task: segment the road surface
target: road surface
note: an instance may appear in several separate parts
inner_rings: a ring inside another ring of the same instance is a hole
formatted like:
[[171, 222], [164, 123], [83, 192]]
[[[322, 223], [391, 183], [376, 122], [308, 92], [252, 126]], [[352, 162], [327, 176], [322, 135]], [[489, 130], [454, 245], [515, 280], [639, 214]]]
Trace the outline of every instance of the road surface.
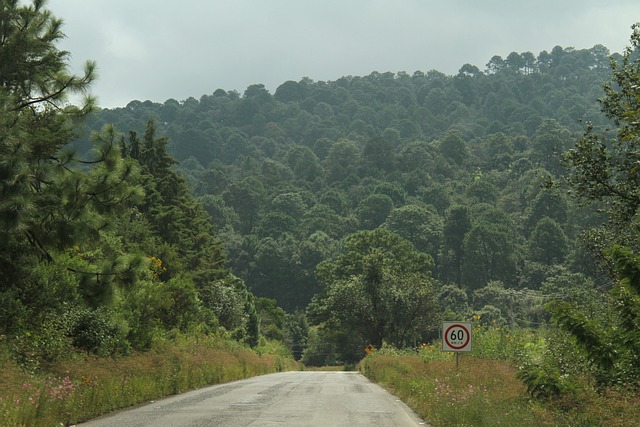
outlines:
[[289, 427], [314, 426], [331, 427], [346, 426], [350, 427], [361, 426], [371, 427], [392, 426], [427, 426], [402, 402], [357, 372], [322, 372], [302, 371], [272, 374], [205, 388], [149, 403], [149, 404], [102, 417], [79, 425], [85, 427], [156, 427], [192, 427], [217, 426], [221, 427], [254, 426], [266, 427], [270, 426]]

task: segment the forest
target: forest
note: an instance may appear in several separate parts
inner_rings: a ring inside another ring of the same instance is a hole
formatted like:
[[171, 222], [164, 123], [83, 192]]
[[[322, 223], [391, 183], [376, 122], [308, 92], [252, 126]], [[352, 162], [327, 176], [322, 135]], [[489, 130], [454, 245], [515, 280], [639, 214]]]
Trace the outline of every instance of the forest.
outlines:
[[[156, 146], [176, 161], [170, 170], [184, 179], [191, 198], [206, 212], [230, 269], [255, 296], [271, 300], [309, 329], [307, 359], [319, 363], [358, 359], [366, 344], [407, 346], [436, 337], [439, 319], [481, 314], [484, 320], [532, 327], [550, 320], [543, 306], [553, 297], [573, 300], [611, 286], [610, 280], [599, 271], [583, 234], [605, 220], [596, 206], [586, 206], [568, 193], [562, 155], [577, 142], [587, 125], [602, 132], [613, 125], [598, 105], [603, 83], [612, 78], [609, 50], [600, 45], [584, 51], [557, 46], [534, 55], [528, 52], [491, 57], [484, 70], [466, 63], [454, 77], [435, 71], [409, 73], [372, 73], [367, 76], [346, 76], [334, 81], [286, 81], [272, 94], [259, 84], [249, 86], [243, 94], [219, 89], [209, 95], [160, 103], [133, 100], [124, 108], [104, 109], [86, 118], [85, 136], [110, 124], [127, 135], [123, 143], [128, 156], [136, 158]], [[175, 256], [155, 248], [154, 255], [170, 270]], [[90, 145], [86, 137], [74, 142], [79, 152]], [[353, 279], [376, 282], [374, 290], [362, 292], [366, 285]]]
[[[535, 328], [555, 322], [586, 346], [592, 363], [627, 380], [638, 375], [638, 256], [638, 101], [638, 27], [634, 27], [630, 49], [613, 54], [601, 44], [587, 50], [556, 46], [538, 53], [524, 52], [489, 58], [485, 67], [465, 63], [454, 76], [436, 70], [347, 76], [331, 81], [284, 81], [272, 94], [261, 84], [250, 85], [243, 93], [221, 89], [197, 98], [159, 102], [133, 100], [123, 108], [100, 109], [89, 95], [79, 107], [67, 103], [68, 94], [85, 94], [95, 76], [95, 64], [88, 62], [82, 76], [68, 73], [68, 52], [57, 50], [61, 22], [37, 3], [5, 9], [0, 17], [6, 34], [0, 40], [0, 332], [14, 359], [33, 369], [77, 351], [113, 357], [147, 349], [180, 334], [219, 334], [255, 349], [266, 342], [283, 342], [295, 358], [312, 365], [358, 362], [367, 345], [404, 348], [437, 339], [440, 321], [475, 318], [479, 323]], [[623, 346], [612, 348], [608, 326], [618, 320], [625, 324]], [[622, 362], [612, 360], [624, 350]]]

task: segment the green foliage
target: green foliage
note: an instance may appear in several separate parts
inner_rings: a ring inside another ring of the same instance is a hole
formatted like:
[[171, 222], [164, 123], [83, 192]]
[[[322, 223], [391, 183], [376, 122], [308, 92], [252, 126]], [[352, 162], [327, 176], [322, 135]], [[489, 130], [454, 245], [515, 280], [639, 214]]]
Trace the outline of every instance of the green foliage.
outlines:
[[[591, 49], [555, 49], [552, 62], [550, 54], [513, 53], [508, 59], [490, 61], [485, 72], [469, 64], [453, 77], [436, 71], [344, 77], [333, 82], [315, 82], [309, 79], [282, 84], [272, 96], [262, 85], [254, 85], [242, 93], [220, 90], [196, 99], [160, 103], [133, 101], [124, 108], [104, 110], [89, 118], [89, 128], [112, 120], [146, 136], [149, 117], [155, 119], [158, 128], [171, 137], [165, 148], [183, 163], [176, 167], [185, 176], [220, 232], [231, 270], [257, 295], [275, 299], [289, 312], [304, 308], [321, 289], [314, 267], [335, 255], [335, 250], [315, 248], [310, 236], [321, 231], [336, 244], [356, 231], [381, 227], [393, 230], [433, 258], [436, 278], [474, 291], [493, 279], [503, 281], [508, 289], [523, 286], [537, 288], [556, 265], [582, 272], [593, 266], [572, 254], [574, 237], [593, 222], [571, 199], [566, 200], [558, 189], [541, 194], [541, 185], [560, 174], [558, 156], [566, 148], [579, 117], [591, 120], [598, 133], [608, 124], [604, 115], [598, 113], [596, 100], [601, 84], [612, 75], [602, 63], [608, 52], [603, 46]], [[155, 234], [171, 239], [171, 253], [154, 254], [166, 263], [165, 280], [183, 268], [179, 263], [204, 257], [185, 253], [178, 240], [191, 240], [180, 225], [180, 207], [165, 208], [167, 195], [149, 179], [142, 183], [153, 202], [154, 212], [147, 212]], [[554, 219], [569, 243], [550, 259], [544, 259], [545, 239], [536, 234], [536, 242], [530, 242], [533, 230], [543, 217]], [[481, 203], [489, 203], [495, 210], [487, 215], [477, 215]], [[139, 155], [150, 147], [141, 136], [138, 142]], [[156, 178], [174, 182], [166, 170]], [[532, 269], [539, 270], [535, 277], [529, 276]]]
[[268, 339], [283, 341], [284, 335], [285, 322], [287, 318], [287, 313], [281, 308], [276, 305], [277, 303], [274, 299], [264, 298], [257, 298], [255, 304], [261, 320], [260, 327], [261, 331], [261, 335]]
[[518, 378], [526, 384], [528, 393], [534, 397], [540, 399], [546, 399], [557, 398], [567, 392], [568, 388], [563, 382], [559, 373], [555, 371], [550, 371], [539, 366], [531, 365], [523, 365], [518, 373]]
[[529, 242], [530, 259], [536, 262], [540, 262], [549, 265], [562, 263], [565, 259], [568, 253], [568, 247], [567, 238], [562, 229], [555, 221], [547, 217], [543, 217], [536, 225], [531, 234]]
[[[591, 122], [584, 137], [565, 158], [571, 172], [567, 179], [582, 195], [605, 203], [612, 221], [591, 235], [591, 248], [603, 248], [615, 241], [637, 250], [636, 103], [638, 34], [635, 26], [631, 49], [615, 59], [612, 84], [606, 86], [602, 116], [595, 107], [600, 84], [612, 75], [605, 65], [608, 51], [601, 46], [583, 50], [555, 48], [536, 57], [528, 52], [492, 58], [484, 72], [467, 63], [455, 77], [434, 71], [345, 77], [333, 82], [286, 82], [272, 95], [260, 83], [243, 92], [218, 90], [212, 95], [162, 103], [132, 101], [124, 108], [101, 110], [90, 116], [91, 98], [79, 108], [65, 106], [65, 96], [85, 91], [93, 78], [93, 64], [89, 63], [83, 76], [71, 76], [67, 69], [68, 53], [57, 50], [61, 24], [38, 0], [28, 6], [9, 1], [1, 16], [5, 36], [0, 43], [0, 272], [0, 333], [15, 336], [29, 330], [39, 337], [22, 343], [25, 349], [52, 333], [51, 349], [39, 352], [52, 359], [73, 346], [102, 355], [151, 348], [179, 333], [220, 332], [254, 347], [271, 339], [283, 339], [298, 359], [304, 355], [319, 362], [357, 360], [368, 343], [408, 345], [415, 336], [432, 337], [437, 299], [447, 316], [462, 318], [479, 312], [485, 322], [546, 322], [542, 294], [527, 287], [582, 301], [588, 317], [597, 310], [591, 278], [574, 274], [596, 275], [592, 260], [581, 255], [574, 238], [599, 221], [594, 209], [585, 210], [549, 180], [560, 176], [559, 158], [582, 116]], [[618, 315], [629, 325], [636, 324], [633, 287], [622, 286], [612, 298], [624, 309]], [[44, 323], [57, 315], [70, 319], [56, 336]], [[568, 328], [581, 321], [574, 312], [558, 309], [557, 316]], [[601, 337], [596, 324], [573, 330], [587, 337]], [[636, 362], [627, 357], [616, 369], [630, 377]], [[613, 140], [605, 130], [608, 116], [621, 128]], [[76, 128], [80, 117], [95, 134], [90, 140]], [[312, 333], [301, 311], [309, 305]], [[625, 335], [631, 349], [634, 337]]]
[[553, 314], [553, 320], [574, 337], [595, 369], [594, 375], [597, 382], [602, 385], [619, 384], [635, 384], [640, 376], [640, 364], [636, 358], [640, 347], [640, 299], [637, 281], [640, 264], [640, 258], [627, 248], [615, 247], [608, 252], [619, 276], [619, 284], [610, 291], [611, 304], [607, 305], [599, 305], [599, 312], [588, 317], [584, 312], [567, 303], [556, 303], [550, 308]]
[[93, 308], [110, 302], [117, 289], [134, 285], [144, 268], [141, 257], [121, 251], [119, 237], [114, 233], [118, 216], [126, 212], [130, 204], [141, 200], [142, 191], [135, 183], [139, 173], [134, 161], [121, 158], [118, 148], [118, 135], [110, 125], [93, 135], [84, 154], [77, 153], [69, 143], [77, 136], [76, 123], [93, 109], [93, 99], [86, 95], [81, 107], [68, 106], [69, 96], [86, 94], [94, 77], [95, 64], [88, 62], [82, 76], [71, 75], [68, 70], [69, 53], [57, 49], [56, 44], [62, 38], [61, 21], [45, 8], [45, 1], [35, 1], [28, 5], [10, 1], [3, 3], [0, 19], [3, 35], [0, 45], [0, 110], [0, 251], [2, 310], [5, 315], [0, 333], [15, 335], [18, 351], [37, 364], [37, 359], [51, 361], [64, 357], [74, 344], [92, 351], [114, 354], [126, 350], [127, 344], [121, 341], [123, 333], [110, 330]]
[[[640, 348], [640, 287], [638, 283], [640, 264], [637, 254], [637, 231], [634, 218], [638, 209], [636, 165], [638, 154], [637, 104], [640, 69], [637, 52], [640, 45], [640, 32], [636, 23], [631, 39], [631, 45], [624, 53], [621, 64], [612, 60], [613, 80], [605, 86], [605, 96], [601, 102], [602, 110], [618, 127], [615, 138], [610, 142], [606, 140], [607, 136], [594, 131], [593, 125], [588, 125], [583, 136], [564, 157], [569, 169], [568, 181], [579, 197], [587, 201], [604, 201], [609, 222], [585, 235], [593, 252], [608, 265], [609, 273], [616, 281], [607, 298], [596, 301], [581, 296], [579, 304], [557, 301], [549, 305], [553, 321], [574, 339], [592, 368], [588, 373], [600, 387], [615, 385], [637, 385], [640, 374], [640, 366], [637, 355]], [[558, 382], [558, 375], [549, 375], [538, 366], [526, 370], [523, 375], [534, 393], [541, 393], [540, 388], [547, 385], [557, 395], [562, 389], [553, 385]], [[578, 287], [565, 287], [573, 297]], [[545, 285], [558, 287], [555, 278]], [[554, 366], [548, 359], [544, 364]], [[561, 374], [561, 369], [553, 372]]]
[[462, 282], [468, 288], [473, 290], [483, 286], [491, 280], [499, 280], [512, 285], [516, 277], [517, 270], [517, 252], [513, 232], [504, 224], [483, 222], [474, 226], [465, 237], [463, 247], [465, 257], [462, 267]]
[[325, 291], [315, 297], [310, 307], [312, 318], [316, 324], [329, 324], [341, 333], [359, 338], [356, 344], [367, 343], [380, 347], [384, 341], [400, 346], [408, 344], [418, 335], [425, 333], [433, 327], [436, 318], [434, 285], [427, 268], [430, 264], [428, 256], [416, 251], [411, 244], [397, 235], [385, 229], [379, 229], [372, 231], [363, 231], [350, 236], [344, 242], [342, 252], [334, 262], [325, 262], [320, 265], [318, 273], [325, 284]]
[[318, 327], [310, 327], [308, 334], [308, 340], [307, 345], [302, 355], [302, 362], [307, 366], [336, 366], [339, 362], [339, 357], [337, 347], [334, 340], [327, 336], [328, 331]]
[[373, 194], [362, 200], [357, 208], [356, 212], [360, 225], [361, 229], [369, 230], [374, 229], [383, 224], [393, 209], [393, 201], [389, 196], [381, 194]]
[[77, 357], [61, 364], [49, 365], [48, 371], [24, 374], [4, 354], [4, 343], [0, 343], [0, 363], [3, 367], [3, 386], [0, 392], [0, 415], [3, 425], [26, 425], [38, 427], [57, 425], [75, 425], [113, 411], [194, 389], [269, 373], [298, 369], [298, 365], [290, 357], [284, 348], [276, 344], [264, 346], [260, 354], [240, 346], [237, 342], [210, 335], [195, 334], [185, 335], [177, 334], [171, 344], [146, 352], [115, 358]]
[[100, 309], [94, 310], [85, 309], [72, 312], [71, 316], [75, 317], [70, 334], [74, 347], [102, 356], [111, 356], [124, 355], [130, 353], [130, 345], [126, 338], [126, 332], [123, 325], [115, 322], [113, 313], [106, 309]]
[[468, 296], [465, 290], [453, 284], [448, 284], [441, 287], [438, 296], [438, 300], [443, 319], [461, 319], [467, 316], [469, 308]]
[[302, 312], [298, 311], [292, 314], [287, 314], [285, 322], [285, 342], [291, 351], [296, 361], [297, 360], [301, 360], [302, 356], [307, 353], [310, 336], [310, 329], [306, 315]]
[[605, 372], [610, 372], [613, 367], [617, 352], [614, 348], [611, 341], [599, 327], [598, 323], [592, 319], [589, 319], [580, 312], [576, 310], [568, 303], [557, 303], [551, 309], [553, 316], [553, 320], [560, 326], [564, 328], [575, 337], [577, 341], [587, 352], [590, 359]]
[[637, 124], [640, 109], [638, 108], [640, 72], [640, 61], [637, 56], [640, 45], [640, 25], [635, 23], [631, 37], [631, 45], [627, 47], [621, 59], [612, 60], [611, 66], [614, 77], [605, 85], [605, 96], [600, 102], [602, 110], [606, 116], [614, 122], [617, 127], [615, 135], [601, 134], [592, 124], [588, 124], [584, 135], [565, 157], [570, 173], [567, 179], [579, 196], [588, 200], [605, 202], [610, 223], [607, 229], [608, 243], [622, 243], [637, 248], [637, 230], [629, 230], [628, 225], [636, 213], [639, 205], [637, 162], [639, 150], [638, 144], [640, 140]]

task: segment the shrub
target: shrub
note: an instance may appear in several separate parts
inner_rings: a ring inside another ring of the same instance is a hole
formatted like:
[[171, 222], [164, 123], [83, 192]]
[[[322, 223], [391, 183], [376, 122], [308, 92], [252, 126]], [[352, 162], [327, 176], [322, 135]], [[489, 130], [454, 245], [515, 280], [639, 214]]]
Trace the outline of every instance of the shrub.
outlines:
[[70, 333], [74, 346], [92, 353], [103, 356], [124, 355], [130, 353], [130, 345], [126, 339], [126, 332], [123, 326], [117, 324], [112, 318], [113, 314], [107, 309], [82, 309], [75, 313], [75, 323]]

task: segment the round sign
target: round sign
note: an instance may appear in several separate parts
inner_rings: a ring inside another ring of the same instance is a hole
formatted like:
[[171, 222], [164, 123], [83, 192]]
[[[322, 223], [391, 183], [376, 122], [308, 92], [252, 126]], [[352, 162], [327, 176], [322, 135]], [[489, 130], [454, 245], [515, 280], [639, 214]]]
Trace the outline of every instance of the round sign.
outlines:
[[444, 334], [444, 339], [447, 346], [454, 350], [461, 350], [468, 346], [471, 336], [469, 329], [465, 325], [461, 324], [451, 324], [446, 330]]

